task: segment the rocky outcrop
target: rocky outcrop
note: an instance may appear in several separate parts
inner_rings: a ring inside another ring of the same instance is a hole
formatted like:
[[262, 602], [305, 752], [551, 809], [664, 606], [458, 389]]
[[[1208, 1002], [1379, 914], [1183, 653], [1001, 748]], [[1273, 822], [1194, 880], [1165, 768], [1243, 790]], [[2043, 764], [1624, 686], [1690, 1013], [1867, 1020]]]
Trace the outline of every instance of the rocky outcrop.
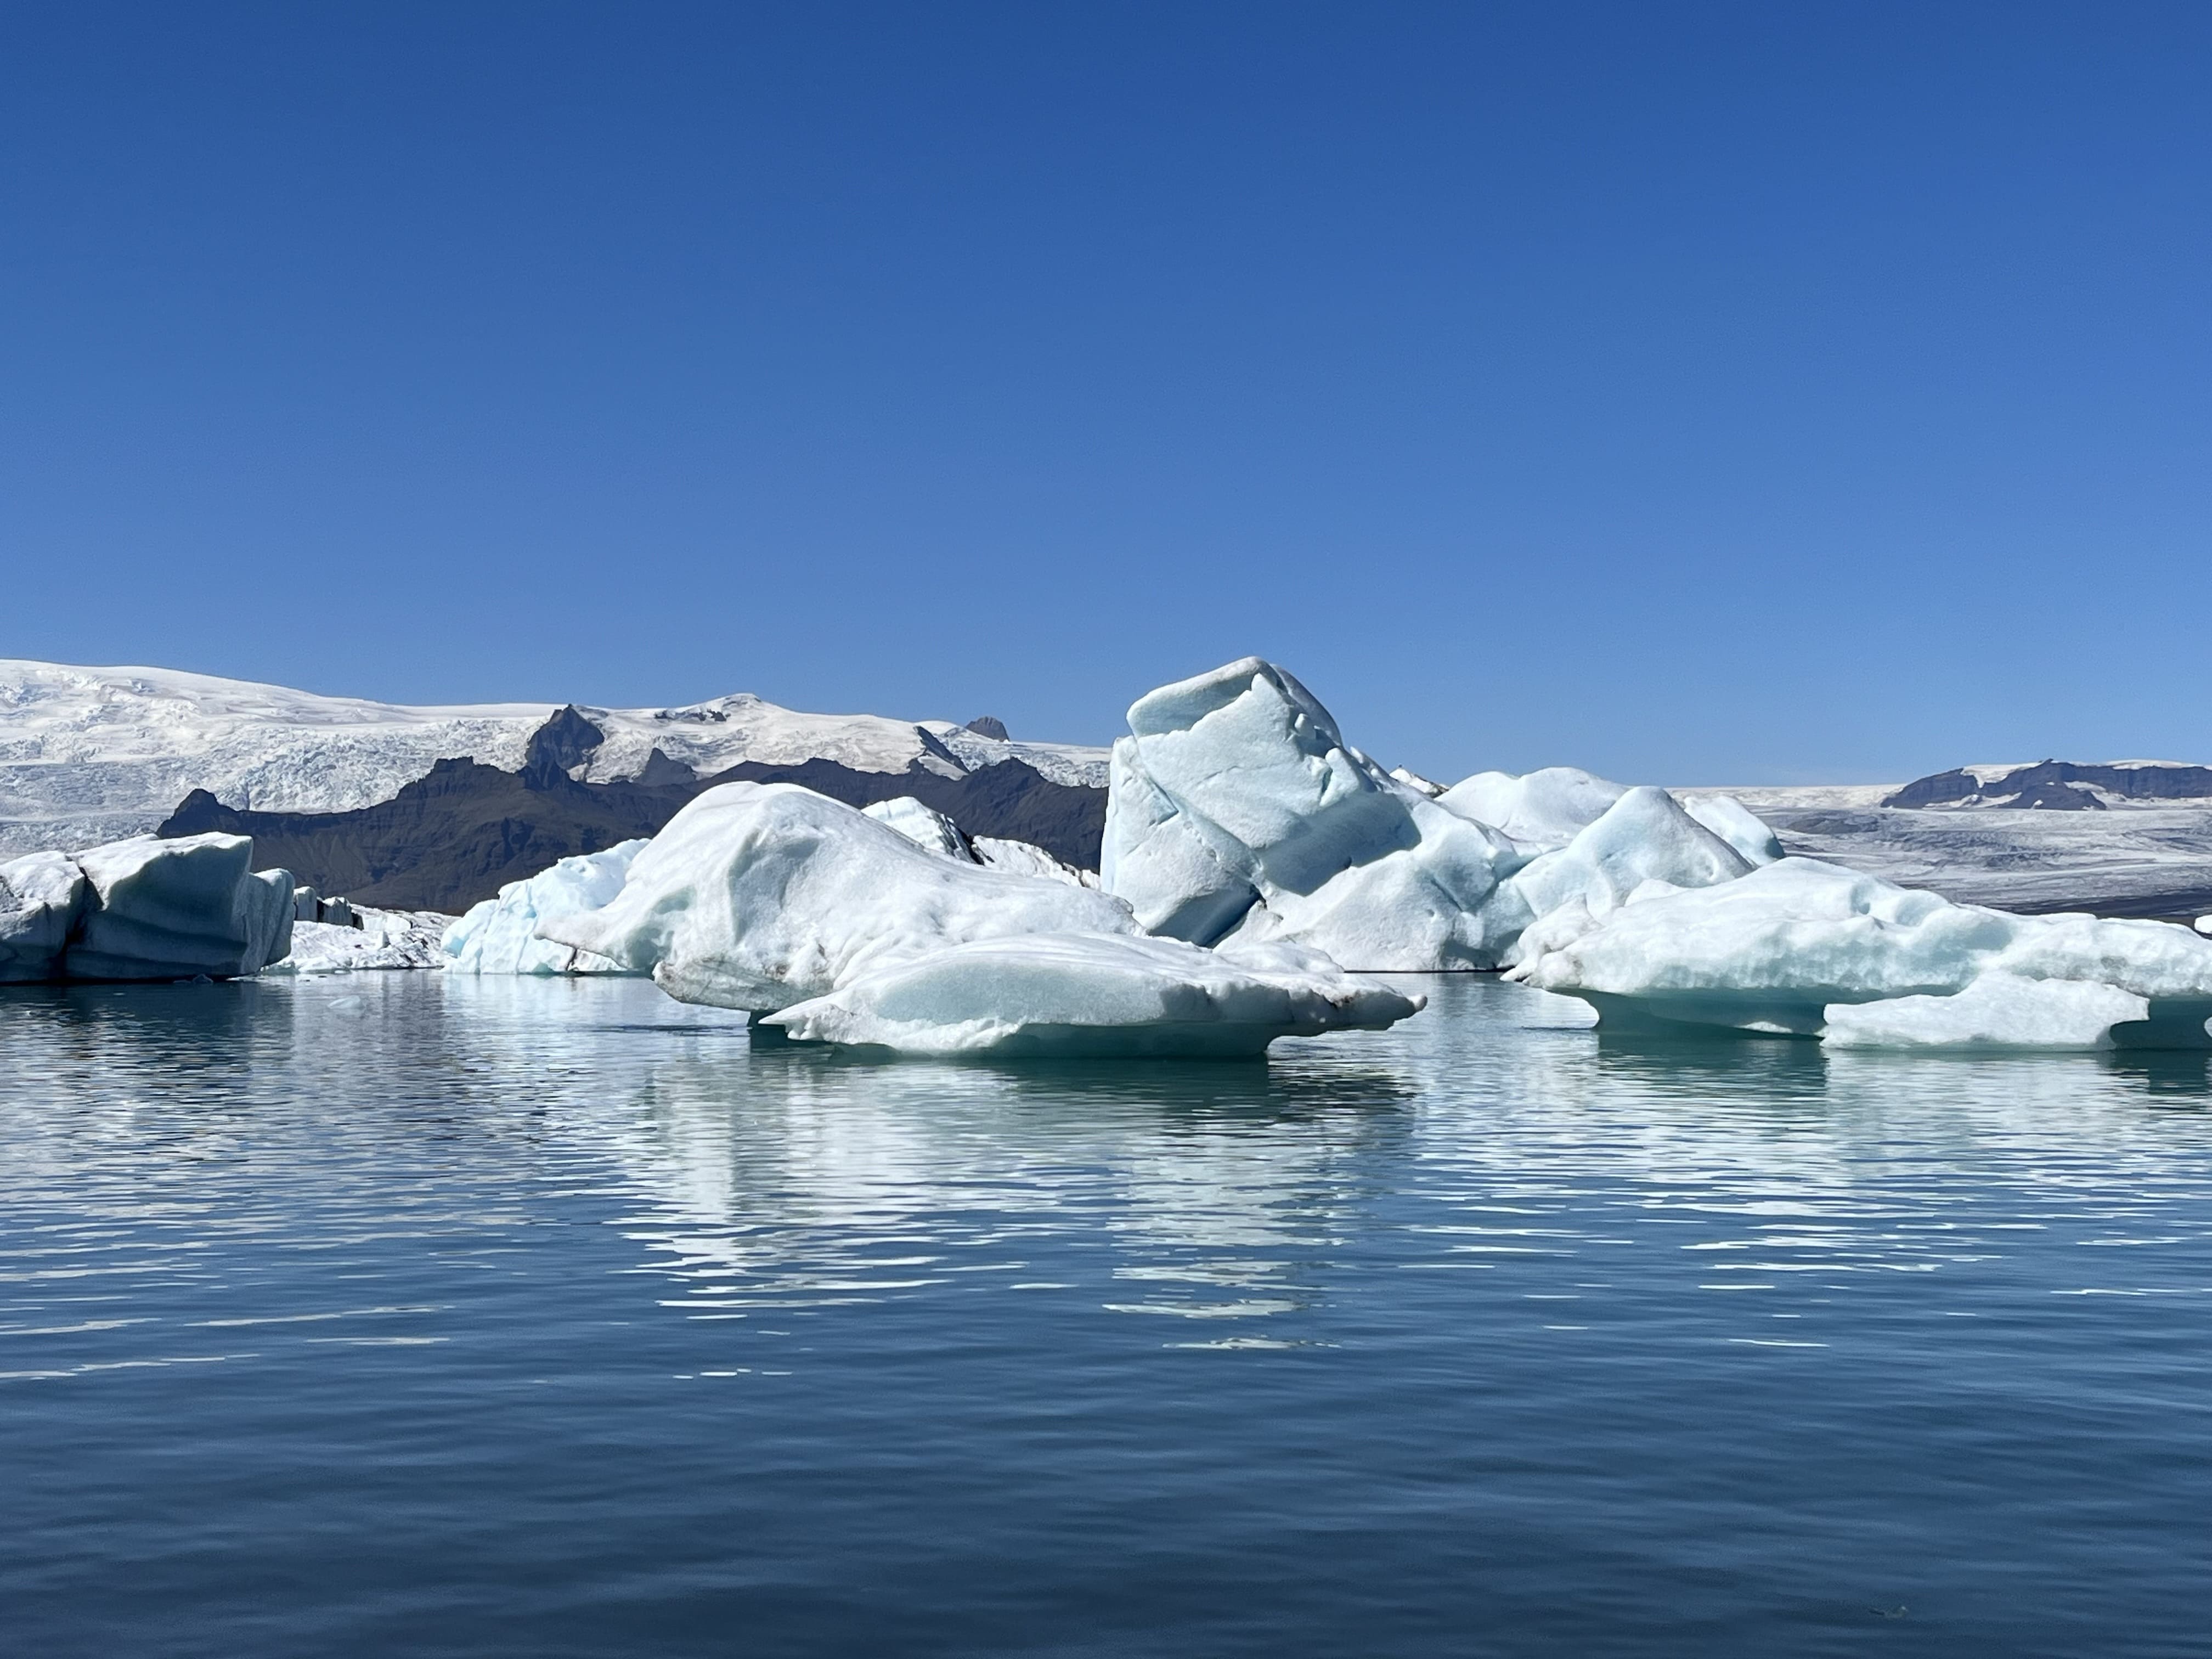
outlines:
[[1881, 805], [1893, 808], [1961, 806], [2051, 810], [2105, 810], [2104, 793], [2130, 802], [2212, 799], [2212, 768], [2166, 763], [2076, 763], [2047, 760], [2042, 763], [2000, 771], [1990, 769], [1957, 769], [1917, 779], [1883, 799]]

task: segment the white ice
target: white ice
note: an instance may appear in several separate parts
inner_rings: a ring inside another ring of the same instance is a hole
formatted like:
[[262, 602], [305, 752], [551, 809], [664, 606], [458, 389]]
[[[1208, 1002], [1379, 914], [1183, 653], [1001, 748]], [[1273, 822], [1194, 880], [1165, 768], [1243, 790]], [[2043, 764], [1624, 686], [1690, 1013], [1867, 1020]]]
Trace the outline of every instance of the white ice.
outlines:
[[1477, 774], [1449, 788], [1438, 799], [1439, 804], [1455, 814], [1495, 829], [1534, 852], [1561, 847], [1607, 811], [1625, 792], [1624, 787], [1573, 767], [1552, 767], [1516, 776], [1496, 770]]
[[[2145, 1001], [2145, 1017], [2113, 1026], [2110, 1041], [2120, 1047], [2206, 1047], [2206, 1018], [2212, 1016], [2212, 942], [2170, 924], [2069, 915], [2024, 916], [1951, 902], [1809, 859], [1788, 858], [1723, 884], [1690, 890], [1654, 885], [1601, 917], [1577, 904], [1560, 908], [1528, 927], [1512, 978], [1590, 1001], [1606, 1028], [1680, 1030], [1684, 1025], [1818, 1036], [1839, 1005], [1958, 995], [1989, 975], [2106, 987]], [[1933, 1017], [1929, 1010], [1905, 1009], [1893, 1030]], [[1871, 1030], [1858, 1015], [1841, 1016], [1845, 1030]], [[1984, 994], [1992, 1007], [2002, 1000], [2001, 986]]]
[[878, 802], [861, 809], [865, 815], [895, 830], [917, 845], [958, 862], [980, 863], [969, 839], [953, 820], [909, 795]]
[[1951, 995], [1915, 995], [1862, 1004], [1830, 1005], [1821, 1040], [1829, 1047], [1948, 1049], [2021, 1048], [2091, 1049], [2112, 1048], [2114, 1027], [2148, 1020], [2148, 1000], [2104, 983], [2069, 980], [2036, 980], [1991, 970]]
[[1454, 813], [1346, 745], [1330, 714], [1291, 674], [1254, 657], [1148, 694], [1128, 710], [1129, 736], [1115, 744], [1101, 876], [1104, 890], [1127, 900], [1147, 931], [1196, 943], [1287, 941], [1307, 945], [1352, 969], [1415, 970], [1494, 965], [1510, 937], [1482, 907], [1527, 854], [1499, 832]]
[[611, 902], [620, 892], [633, 860], [649, 842], [638, 838], [599, 852], [567, 857], [532, 878], [503, 885], [495, 898], [479, 902], [445, 930], [440, 949], [448, 971], [463, 974], [529, 975], [604, 974], [633, 972], [604, 957], [541, 938], [536, 932], [539, 921], [596, 909]]
[[359, 927], [295, 920], [289, 955], [264, 969], [264, 975], [322, 975], [351, 971], [428, 969], [441, 968], [447, 963], [441, 941], [455, 918], [436, 912], [386, 910], [364, 906], [357, 908]]
[[1048, 932], [1134, 933], [1127, 907], [1105, 896], [1061, 882], [984, 868], [927, 850], [876, 818], [795, 785], [720, 785], [690, 801], [633, 861], [620, 894], [603, 909], [539, 921], [539, 937], [593, 952], [653, 977], [678, 1000], [759, 1012], [828, 994], [874, 968], [906, 962], [967, 940]]
[[1645, 882], [1661, 882], [1677, 888], [1706, 887], [1741, 878], [1753, 866], [1726, 841], [1706, 828], [1663, 789], [1646, 786], [1620, 791], [1611, 803], [1557, 849], [1541, 854], [1509, 879], [1493, 908], [1500, 908], [1509, 899], [1517, 902], [1522, 924], [1576, 903], [1592, 917], [1613, 910]]
[[1346, 975], [1317, 953], [1280, 945], [1243, 952], [1217, 952], [1170, 939], [1096, 933], [1047, 933], [979, 940], [865, 973], [838, 990], [767, 1017], [797, 1038], [936, 1056], [1134, 1055], [1223, 1056], [1258, 1054], [1274, 1038], [1350, 1028], [1380, 1029], [1415, 1012], [1423, 999]]
[[140, 836], [70, 854], [42, 851], [0, 866], [0, 980], [148, 980], [248, 975], [287, 953], [293, 924], [293, 884], [287, 872], [251, 870], [252, 842], [246, 837], [211, 834], [170, 840]]

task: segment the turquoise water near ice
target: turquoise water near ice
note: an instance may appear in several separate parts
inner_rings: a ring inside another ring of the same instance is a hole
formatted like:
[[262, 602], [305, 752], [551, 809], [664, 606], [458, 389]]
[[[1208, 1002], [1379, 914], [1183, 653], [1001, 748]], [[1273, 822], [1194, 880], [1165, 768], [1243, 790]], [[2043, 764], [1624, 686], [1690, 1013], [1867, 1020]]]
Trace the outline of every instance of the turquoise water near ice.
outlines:
[[2177, 1656], [2212, 1647], [2212, 1094], [2203, 1055], [1917, 1060], [1780, 1042], [1648, 1048], [1600, 1042], [1568, 1005], [1482, 978], [1431, 981], [1431, 1010], [1393, 1033], [1279, 1044], [1269, 1064], [988, 1067], [864, 1064], [813, 1049], [753, 1048], [737, 1018], [675, 1005], [641, 982], [477, 981], [398, 974], [268, 984], [9, 990], [0, 1000], [0, 1632], [23, 1655]]

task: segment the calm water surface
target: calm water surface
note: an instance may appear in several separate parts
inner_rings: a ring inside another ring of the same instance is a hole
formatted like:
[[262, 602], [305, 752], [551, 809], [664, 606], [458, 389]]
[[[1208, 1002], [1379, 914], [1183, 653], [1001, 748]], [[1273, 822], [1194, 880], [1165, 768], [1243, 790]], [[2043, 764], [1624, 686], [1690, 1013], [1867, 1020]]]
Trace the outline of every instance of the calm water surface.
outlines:
[[392, 975], [244, 986], [10, 990], [0, 1002], [0, 1627], [22, 1655], [364, 1655], [2170, 1656], [2212, 1652], [2212, 1099], [2204, 1058], [1937, 1060], [1823, 1054], [1810, 1045], [1621, 1048], [1580, 1029], [1569, 1005], [1482, 979], [1441, 981], [1431, 1012], [1390, 1035], [1280, 1044], [1269, 1065], [999, 1068], [872, 1065], [751, 1044], [735, 1018], [678, 1006], [643, 983], [483, 982]]

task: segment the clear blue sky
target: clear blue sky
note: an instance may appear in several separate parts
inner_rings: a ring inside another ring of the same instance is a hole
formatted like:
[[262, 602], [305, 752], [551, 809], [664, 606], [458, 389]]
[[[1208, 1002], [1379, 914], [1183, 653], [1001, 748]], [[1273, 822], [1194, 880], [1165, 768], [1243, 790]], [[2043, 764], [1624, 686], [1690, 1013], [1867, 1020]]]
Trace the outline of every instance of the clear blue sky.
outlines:
[[1563, 762], [1666, 781], [1896, 778], [1971, 759], [2212, 754], [2212, 10], [2203, 4], [1058, 5], [147, 5], [0, 6], [0, 655], [169, 665], [393, 699], [673, 703], [744, 688], [799, 708], [1006, 720], [1018, 734], [1103, 740], [1146, 687], [1255, 651], [1292, 666], [1375, 754], [1443, 775]]

